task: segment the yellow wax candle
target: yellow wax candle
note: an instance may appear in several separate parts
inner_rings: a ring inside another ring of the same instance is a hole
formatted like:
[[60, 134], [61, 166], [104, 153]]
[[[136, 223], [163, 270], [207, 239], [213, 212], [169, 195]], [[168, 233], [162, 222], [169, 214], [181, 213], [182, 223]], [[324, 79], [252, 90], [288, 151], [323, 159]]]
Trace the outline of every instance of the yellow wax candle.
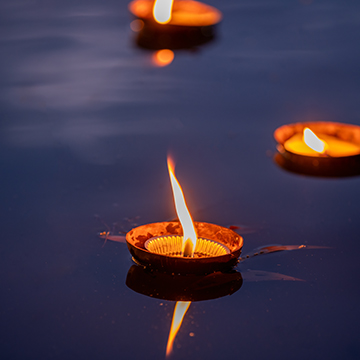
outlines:
[[[351, 156], [355, 155], [360, 154], [360, 146], [350, 142], [342, 140], [336, 137], [330, 135], [322, 134], [315, 134], [318, 138], [326, 142], [327, 146], [325, 153], [325, 157], [327, 155], [333, 157], [340, 157]], [[303, 140], [303, 133], [296, 133], [284, 143], [284, 147], [287, 151], [301, 155], [317, 157], [322, 155], [309, 147]]]

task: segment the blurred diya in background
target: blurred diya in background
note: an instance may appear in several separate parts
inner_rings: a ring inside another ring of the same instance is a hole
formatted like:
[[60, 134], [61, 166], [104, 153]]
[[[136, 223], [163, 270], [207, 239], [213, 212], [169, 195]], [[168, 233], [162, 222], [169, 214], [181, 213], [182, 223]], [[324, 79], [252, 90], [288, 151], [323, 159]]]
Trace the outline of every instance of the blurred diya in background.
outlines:
[[215, 35], [215, 25], [221, 21], [222, 15], [220, 11], [213, 7], [197, 1], [189, 0], [136, 0], [129, 3], [128, 9], [137, 19], [130, 24], [131, 29], [138, 33], [136, 42], [139, 47], [155, 50], [168, 49], [172, 50], [179, 49], [187, 49], [196, 47], [206, 43], [214, 39]]
[[285, 169], [290, 171], [309, 175], [333, 177], [353, 176], [360, 174], [360, 126], [330, 122], [308, 122], [304, 123], [297, 123], [281, 126], [274, 133], [274, 137], [278, 144], [277, 149], [279, 152], [275, 157], [276, 163]]
[[126, 234], [126, 242], [134, 261], [139, 264], [162, 272], [186, 274], [205, 274], [231, 268], [237, 263], [243, 244], [243, 238], [232, 230], [218, 225], [201, 222], [193, 222], [185, 201], [181, 187], [174, 174], [174, 167], [170, 158], [168, 158], [168, 168], [175, 202], [175, 206], [179, 221], [164, 222], [148, 224], [134, 228]]
[[205, 4], [194, 0], [135, 0], [130, 3], [128, 7], [130, 12], [138, 18], [147, 21], [162, 25], [185, 27], [194, 27], [211, 26], [220, 22], [222, 18], [222, 13], [214, 7]]

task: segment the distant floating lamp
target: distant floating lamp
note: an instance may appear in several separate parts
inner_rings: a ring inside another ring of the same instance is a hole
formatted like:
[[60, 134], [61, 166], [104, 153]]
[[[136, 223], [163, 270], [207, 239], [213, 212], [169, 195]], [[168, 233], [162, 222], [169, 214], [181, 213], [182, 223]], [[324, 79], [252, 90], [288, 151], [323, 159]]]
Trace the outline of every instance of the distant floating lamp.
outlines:
[[240, 254], [243, 243], [242, 237], [233, 231], [218, 225], [201, 222], [193, 222], [190, 213], [187, 208], [182, 190], [174, 174], [174, 168], [169, 158], [168, 167], [173, 191], [176, 210], [180, 222], [174, 221], [149, 224], [140, 226], [127, 233], [126, 239], [129, 250], [136, 262], [160, 271], [185, 274], [196, 273], [205, 274], [229, 268], [235, 265]]
[[[138, 46], [149, 49], [157, 50], [166, 49], [171, 49], [169, 50], [192, 48], [203, 44], [210, 41], [214, 38], [215, 34], [214, 26], [220, 22], [222, 18], [222, 13], [217, 9], [213, 7], [197, 1], [189, 0], [134, 0], [128, 4], [129, 11], [138, 19], [131, 23], [131, 28], [138, 33], [137, 42]], [[140, 27], [139, 21], [142, 22]]]
[[305, 123], [298, 123], [281, 126], [274, 133], [274, 137], [278, 144], [277, 148], [280, 153], [275, 156], [275, 161], [284, 168], [291, 171], [305, 174], [323, 176], [345, 176], [358, 175], [360, 172], [360, 127], [355, 125], [330, 122], [309, 122]]
[[165, 25], [187, 27], [192, 27], [211, 26], [220, 22], [222, 18], [222, 14], [220, 11], [213, 7], [197, 1], [191, 0], [133, 0], [128, 7], [129, 11], [138, 18], [145, 21], [157, 23], [161, 25]]

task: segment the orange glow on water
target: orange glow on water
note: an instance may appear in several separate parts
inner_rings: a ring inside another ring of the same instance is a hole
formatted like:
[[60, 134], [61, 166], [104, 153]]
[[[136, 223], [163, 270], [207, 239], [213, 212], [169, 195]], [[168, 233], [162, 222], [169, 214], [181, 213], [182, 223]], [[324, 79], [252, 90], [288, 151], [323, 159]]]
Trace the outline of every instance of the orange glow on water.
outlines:
[[153, 63], [158, 66], [161, 67], [167, 66], [167, 65], [171, 64], [174, 58], [174, 52], [168, 49], [161, 49], [163, 50], [159, 50], [153, 54]]
[[172, 160], [169, 156], [167, 160], [169, 174], [171, 182], [173, 193], [176, 211], [178, 217], [183, 229], [183, 237], [182, 252], [183, 256], [189, 257], [193, 257], [196, 244], [197, 240], [197, 236], [191, 216], [189, 211], [186, 205], [185, 199], [180, 185], [175, 176], [174, 171], [174, 165]]
[[323, 154], [326, 150], [328, 146], [327, 146], [326, 142], [318, 138], [313, 131], [306, 127], [304, 130], [303, 135], [303, 140], [307, 146], [311, 148], [313, 150], [321, 154]]
[[176, 302], [172, 320], [171, 327], [167, 344], [166, 352], [166, 356], [169, 356], [171, 353], [173, 348], [173, 344], [176, 336], [180, 328], [185, 315], [191, 303], [190, 301], [186, 302], [180, 301]]
[[172, 15], [172, 9], [174, 0], [155, 0], [153, 8], [153, 14], [154, 18], [158, 23], [163, 24], [169, 23], [171, 19]]

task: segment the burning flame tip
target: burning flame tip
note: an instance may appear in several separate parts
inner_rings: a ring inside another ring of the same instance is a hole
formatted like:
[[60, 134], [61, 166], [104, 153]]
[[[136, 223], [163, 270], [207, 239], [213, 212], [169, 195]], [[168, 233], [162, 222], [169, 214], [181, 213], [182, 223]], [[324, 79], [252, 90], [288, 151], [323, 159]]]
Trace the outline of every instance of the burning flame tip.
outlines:
[[325, 153], [328, 147], [327, 143], [316, 136], [316, 135], [312, 130], [307, 127], [305, 127], [303, 133], [303, 140], [308, 147], [317, 152], [321, 154]]
[[186, 204], [182, 189], [178, 181], [175, 176], [174, 171], [174, 164], [172, 159], [169, 155], [167, 161], [170, 179], [172, 187], [175, 205], [177, 215], [181, 224], [183, 231], [183, 237], [182, 252], [183, 256], [190, 257], [194, 257], [194, 251], [196, 246], [197, 238], [196, 232], [191, 216]]
[[167, 161], [168, 169], [172, 171], [170, 172], [173, 172], [174, 174], [175, 166], [175, 162], [172, 156], [170, 155], [167, 156]]
[[153, 13], [154, 18], [158, 23], [162, 24], [166, 24], [170, 22], [171, 20], [172, 14], [173, 0], [157, 0], [154, 2]]

